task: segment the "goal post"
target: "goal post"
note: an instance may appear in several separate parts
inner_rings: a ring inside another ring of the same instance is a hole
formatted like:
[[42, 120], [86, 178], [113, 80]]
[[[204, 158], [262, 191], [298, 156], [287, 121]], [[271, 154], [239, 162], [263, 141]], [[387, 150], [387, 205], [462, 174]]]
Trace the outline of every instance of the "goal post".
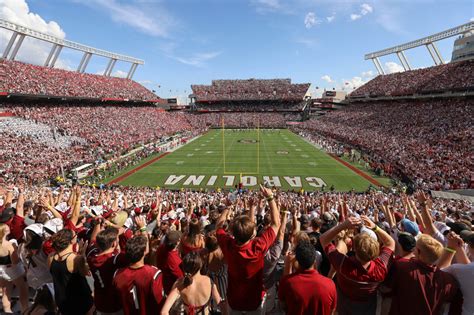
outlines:
[[258, 118], [256, 129], [257, 136], [256, 145], [256, 171], [247, 171], [242, 169], [240, 170], [232, 170], [234, 169], [229, 170], [227, 166], [226, 146], [225, 127], [225, 122], [224, 117], [221, 117], [221, 128], [222, 146], [223, 168], [223, 175], [239, 175], [241, 180], [241, 176], [248, 175], [258, 175], [260, 172], [260, 121]]

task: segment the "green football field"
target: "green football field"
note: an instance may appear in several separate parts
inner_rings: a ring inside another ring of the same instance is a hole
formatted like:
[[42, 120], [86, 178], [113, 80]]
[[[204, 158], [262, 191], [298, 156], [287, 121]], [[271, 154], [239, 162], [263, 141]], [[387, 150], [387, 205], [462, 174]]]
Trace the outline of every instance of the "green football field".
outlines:
[[232, 188], [241, 181], [246, 188], [257, 188], [259, 183], [265, 182], [272, 186], [276, 186], [286, 190], [298, 190], [302, 188], [306, 190], [319, 190], [323, 185], [327, 191], [332, 185], [339, 191], [347, 191], [353, 189], [357, 191], [364, 191], [369, 187], [370, 182], [325, 153], [307, 142], [298, 135], [288, 130], [211, 130], [193, 141], [147, 166], [137, 171], [119, 182], [120, 185], [139, 186], [157, 186], [173, 189], [181, 188], [200, 189]]

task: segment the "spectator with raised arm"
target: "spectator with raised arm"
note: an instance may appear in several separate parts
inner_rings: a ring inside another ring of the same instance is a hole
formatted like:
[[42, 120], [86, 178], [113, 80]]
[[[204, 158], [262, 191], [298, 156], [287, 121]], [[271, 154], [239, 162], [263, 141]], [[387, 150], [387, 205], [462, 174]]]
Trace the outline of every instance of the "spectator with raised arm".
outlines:
[[389, 284], [392, 290], [393, 296], [389, 315], [416, 314], [442, 314], [443, 308], [446, 303], [450, 303], [450, 309], [449, 314], [461, 314], [462, 294], [459, 288], [459, 284], [452, 275], [439, 269], [436, 264], [443, 252], [443, 245], [432, 237], [426, 234], [422, 234], [416, 242], [415, 259], [407, 261], [401, 260], [394, 262], [391, 277]]
[[[375, 314], [377, 305], [377, 288], [384, 280], [388, 272], [388, 267], [395, 249], [395, 241], [383, 230], [376, 225], [366, 216], [360, 216], [362, 218], [350, 217], [341, 223], [327, 231], [320, 236], [320, 241], [332, 266], [337, 272], [338, 301], [337, 310], [339, 314]], [[375, 233], [376, 239], [368, 232], [362, 232], [356, 235], [353, 240], [354, 256], [350, 257], [338, 251], [335, 245], [330, 242], [342, 231], [349, 229], [363, 229], [362, 224], [368, 229]], [[381, 249], [377, 237], [382, 244]]]
[[266, 253], [275, 240], [280, 224], [279, 210], [275, 200], [272, 190], [266, 187], [260, 186], [260, 191], [266, 199], [270, 206], [271, 224], [260, 236], [256, 236], [256, 225], [248, 216], [242, 215], [235, 218], [231, 224], [232, 235], [228, 233], [222, 228], [228, 215], [229, 209], [227, 208], [223, 211], [216, 224], [218, 241], [228, 265], [229, 284], [227, 290], [228, 300], [231, 310], [231, 314], [257, 314], [261, 313], [262, 305], [262, 299], [265, 291], [263, 283], [263, 277], [264, 257]]

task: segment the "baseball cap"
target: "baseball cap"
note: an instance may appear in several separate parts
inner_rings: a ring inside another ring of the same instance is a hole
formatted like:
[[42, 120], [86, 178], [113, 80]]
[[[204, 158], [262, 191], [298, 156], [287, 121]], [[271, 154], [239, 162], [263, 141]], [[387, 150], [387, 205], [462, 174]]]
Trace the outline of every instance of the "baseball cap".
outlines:
[[330, 213], [329, 212], [325, 212], [322, 217], [322, 219], [326, 222], [330, 222], [335, 220], [334, 216]]
[[35, 224], [28, 225], [24, 230], [24, 234], [26, 237], [26, 231], [28, 231], [28, 230], [34, 233], [39, 236], [42, 236], [43, 234], [43, 224], [37, 223], [33, 223]]
[[128, 213], [124, 211], [118, 211], [115, 216], [111, 219], [111, 222], [120, 227], [123, 227], [128, 217]]
[[465, 242], [469, 244], [470, 245], [474, 245], [474, 232], [472, 231], [467, 230], [463, 230], [462, 232], [461, 230], [460, 236], [463, 240]]
[[15, 209], [11, 207], [3, 210], [0, 215], [0, 223], [5, 223], [12, 219], [14, 217], [15, 213]]
[[59, 218], [55, 218], [46, 222], [43, 227], [43, 231], [47, 233], [52, 235], [56, 233], [63, 228], [63, 221]]
[[446, 223], [437, 221], [435, 222], [434, 223], [435, 227], [438, 229], [441, 234], [446, 235], [446, 233], [450, 231], [451, 229]]
[[397, 211], [394, 211], [394, 215], [396, 222], [400, 222], [403, 218], [403, 214]]
[[404, 231], [409, 233], [414, 236], [416, 236], [420, 233], [418, 225], [414, 222], [408, 219], [402, 219], [400, 222], [403, 227]]
[[450, 227], [452, 231], [459, 235], [460, 235], [461, 231], [466, 230], [471, 231], [471, 228], [466, 224], [462, 222], [456, 221], [458, 222], [448, 222], [446, 225]]
[[303, 214], [299, 219], [300, 223], [309, 223], [310, 221], [309, 217], [307, 216], [309, 215]]

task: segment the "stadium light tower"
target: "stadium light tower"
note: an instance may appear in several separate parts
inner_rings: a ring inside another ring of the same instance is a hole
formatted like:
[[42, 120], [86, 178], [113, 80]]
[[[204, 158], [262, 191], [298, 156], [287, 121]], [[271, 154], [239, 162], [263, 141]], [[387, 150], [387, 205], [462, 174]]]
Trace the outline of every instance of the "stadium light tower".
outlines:
[[371, 53], [365, 55], [365, 60], [372, 60], [379, 74], [385, 74], [384, 70], [380, 62], [379, 57], [392, 54], [396, 54], [405, 70], [411, 70], [411, 66], [403, 51], [425, 45], [433, 60], [436, 66], [446, 63], [443, 58], [436, 45], [436, 42], [444, 39], [463, 34], [472, 30], [474, 30], [474, 22], [470, 22], [426, 37], [403, 44]]
[[53, 45], [43, 66], [53, 68], [63, 48], [70, 48], [84, 53], [80, 63], [77, 68], [77, 72], [84, 73], [90, 60], [93, 55], [101, 56], [109, 59], [109, 63], [103, 75], [110, 76], [117, 61], [118, 60], [132, 64], [127, 76], [127, 79], [132, 79], [133, 76], [137, 67], [144, 64], [143, 60], [95, 48], [40, 32], [30, 28], [2, 19], [0, 19], [0, 28], [12, 31], [12, 35], [2, 55], [2, 59], [15, 60], [18, 52], [26, 36], [29, 37], [54, 44]]

